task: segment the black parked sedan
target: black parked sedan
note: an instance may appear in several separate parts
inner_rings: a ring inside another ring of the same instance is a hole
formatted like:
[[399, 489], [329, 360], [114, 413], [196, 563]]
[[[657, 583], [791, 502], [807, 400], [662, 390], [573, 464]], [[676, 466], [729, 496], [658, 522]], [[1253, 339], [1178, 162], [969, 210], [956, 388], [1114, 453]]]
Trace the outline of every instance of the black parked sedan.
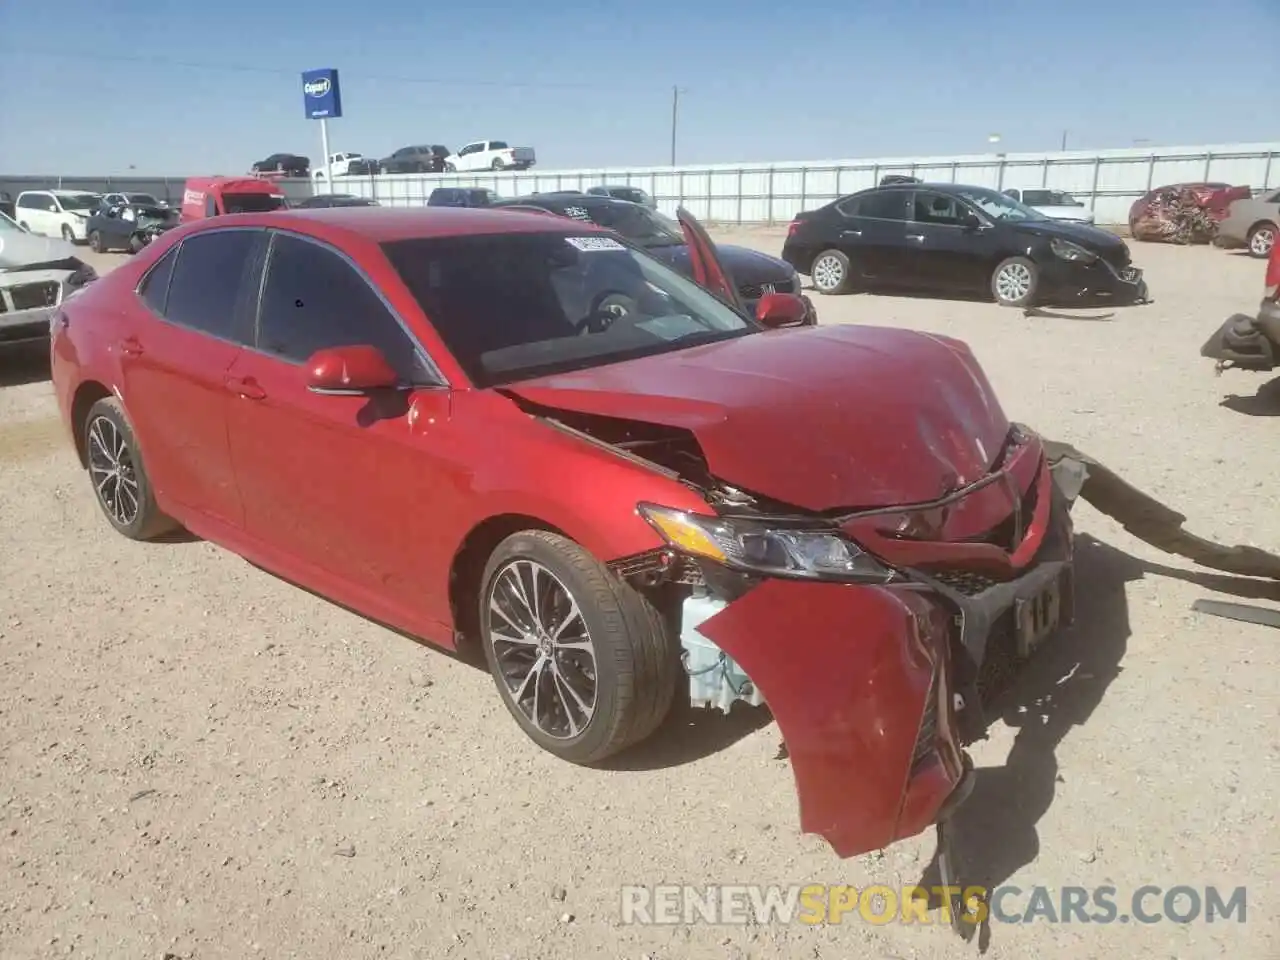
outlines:
[[171, 208], [141, 203], [115, 204], [104, 202], [93, 211], [86, 222], [87, 240], [92, 250], [99, 253], [122, 250], [137, 253], [159, 236], [179, 223], [178, 211]]
[[1039, 303], [1066, 303], [1099, 295], [1139, 303], [1148, 298], [1141, 271], [1131, 265], [1129, 249], [1123, 240], [1099, 227], [1053, 220], [993, 189], [953, 184], [907, 183], [881, 186], [849, 195], [814, 211], [800, 213], [791, 224], [782, 257], [800, 272], [811, 276], [816, 290], [830, 294], [871, 287], [958, 293], [987, 292], [1003, 305], [1024, 307]]
[[[501, 200], [492, 206], [499, 208], [537, 210], [594, 223], [613, 231], [685, 275], [692, 276], [692, 267], [682, 231], [678, 224], [657, 211], [633, 202], [579, 193], [548, 193]], [[748, 248], [716, 244], [722, 263], [737, 285], [744, 306], [753, 316], [762, 295], [775, 292], [801, 294], [802, 284], [796, 269], [782, 260]], [[810, 303], [807, 324], [816, 324], [816, 312]]]

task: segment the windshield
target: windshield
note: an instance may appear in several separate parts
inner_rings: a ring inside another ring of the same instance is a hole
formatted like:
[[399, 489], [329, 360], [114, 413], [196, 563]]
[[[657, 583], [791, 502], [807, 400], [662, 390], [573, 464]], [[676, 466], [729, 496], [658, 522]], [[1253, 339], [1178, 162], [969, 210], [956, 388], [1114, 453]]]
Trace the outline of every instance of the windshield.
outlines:
[[994, 219], [1004, 221], [1044, 221], [1050, 219], [1044, 214], [997, 191], [991, 189], [966, 187], [957, 189], [957, 193], [966, 200], [979, 208]]
[[99, 204], [100, 200], [99, 195], [84, 193], [86, 194], [58, 194], [58, 201], [64, 210], [91, 210]]
[[635, 203], [645, 203], [648, 199], [647, 193], [637, 188], [625, 188], [616, 188], [611, 191], [612, 196], [618, 199]]
[[749, 334], [761, 329], [692, 282], [646, 255], [602, 234], [575, 236], [558, 233], [513, 233], [404, 240], [385, 243], [382, 248], [454, 357], [477, 386], [488, 387], [552, 373], [587, 368]]
[[638, 245], [648, 248], [684, 244], [685, 240], [681, 229], [676, 222], [653, 210], [635, 204], [602, 202], [592, 204], [566, 206], [563, 211], [565, 216], [575, 219], [586, 220], [612, 230]]
[[159, 200], [151, 194], [143, 193], [130, 193], [125, 196], [130, 203], [153, 206], [159, 206]]
[[265, 212], [280, 209], [285, 205], [282, 197], [263, 194], [243, 194], [229, 193], [223, 195], [223, 205], [228, 213], [242, 213]]

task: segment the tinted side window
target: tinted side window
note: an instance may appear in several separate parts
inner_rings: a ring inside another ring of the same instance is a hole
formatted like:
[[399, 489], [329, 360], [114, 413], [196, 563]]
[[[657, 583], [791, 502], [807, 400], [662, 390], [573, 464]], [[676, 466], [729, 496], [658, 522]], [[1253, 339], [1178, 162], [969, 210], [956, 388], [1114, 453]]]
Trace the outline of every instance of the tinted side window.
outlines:
[[20, 208], [29, 209], [43, 209], [38, 194], [21, 194], [17, 202], [16, 206]]
[[339, 255], [319, 245], [284, 234], [276, 234], [270, 256], [258, 320], [258, 346], [262, 351], [299, 364], [321, 349], [347, 345], [370, 345], [379, 349], [405, 382], [430, 382], [431, 377], [418, 356], [415, 345], [369, 284]]
[[503, 141], [489, 141], [488, 146], [489, 150], [497, 150], [508, 149], [508, 144]]
[[244, 282], [249, 274], [254, 247], [261, 235], [258, 231], [238, 230], [222, 230], [186, 238], [181, 244], [172, 273], [164, 316], [170, 321], [228, 340], [236, 340], [236, 306]]
[[139, 289], [139, 294], [146, 305], [157, 314], [163, 316], [165, 312], [167, 296], [174, 265], [177, 258], [178, 247], [174, 247], [155, 264], [144, 279]]
[[945, 225], [960, 225], [965, 211], [961, 203], [954, 197], [939, 193], [917, 192], [915, 195], [913, 220], [919, 223]]
[[903, 189], [864, 194], [858, 198], [857, 216], [889, 220], [905, 220], [907, 216], [906, 201], [909, 193]]

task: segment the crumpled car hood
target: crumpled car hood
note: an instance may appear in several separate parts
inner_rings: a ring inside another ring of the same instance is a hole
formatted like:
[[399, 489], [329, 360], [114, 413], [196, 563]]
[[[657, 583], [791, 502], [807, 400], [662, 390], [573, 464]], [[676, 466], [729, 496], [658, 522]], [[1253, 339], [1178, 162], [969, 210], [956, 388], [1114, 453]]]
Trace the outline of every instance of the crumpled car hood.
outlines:
[[77, 250], [72, 244], [60, 238], [48, 237], [16, 230], [4, 230], [0, 235], [0, 269], [10, 269], [35, 264], [53, 263], [75, 258]]
[[688, 429], [697, 439], [712, 474], [727, 483], [786, 504], [817, 511], [927, 502], [983, 477], [1003, 450], [1010, 425], [976, 359], [956, 340], [901, 329], [850, 325], [776, 330], [586, 370], [533, 379], [510, 385], [507, 391], [540, 406]]

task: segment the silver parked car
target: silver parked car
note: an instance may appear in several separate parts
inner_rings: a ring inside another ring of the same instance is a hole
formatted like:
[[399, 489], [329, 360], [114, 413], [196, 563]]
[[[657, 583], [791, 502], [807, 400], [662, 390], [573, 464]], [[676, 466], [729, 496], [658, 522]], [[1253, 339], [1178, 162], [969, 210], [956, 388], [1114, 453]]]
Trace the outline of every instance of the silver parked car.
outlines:
[[0, 212], [0, 348], [34, 342], [48, 342], [51, 317], [65, 298], [97, 276], [93, 268], [79, 259], [73, 244], [60, 238], [33, 234]]
[[1226, 217], [1220, 222], [1217, 238], [1220, 245], [1228, 247], [1246, 247], [1251, 255], [1257, 258], [1268, 258], [1273, 249], [1280, 226], [1280, 190], [1270, 190], [1257, 197], [1236, 200], [1231, 203]]

